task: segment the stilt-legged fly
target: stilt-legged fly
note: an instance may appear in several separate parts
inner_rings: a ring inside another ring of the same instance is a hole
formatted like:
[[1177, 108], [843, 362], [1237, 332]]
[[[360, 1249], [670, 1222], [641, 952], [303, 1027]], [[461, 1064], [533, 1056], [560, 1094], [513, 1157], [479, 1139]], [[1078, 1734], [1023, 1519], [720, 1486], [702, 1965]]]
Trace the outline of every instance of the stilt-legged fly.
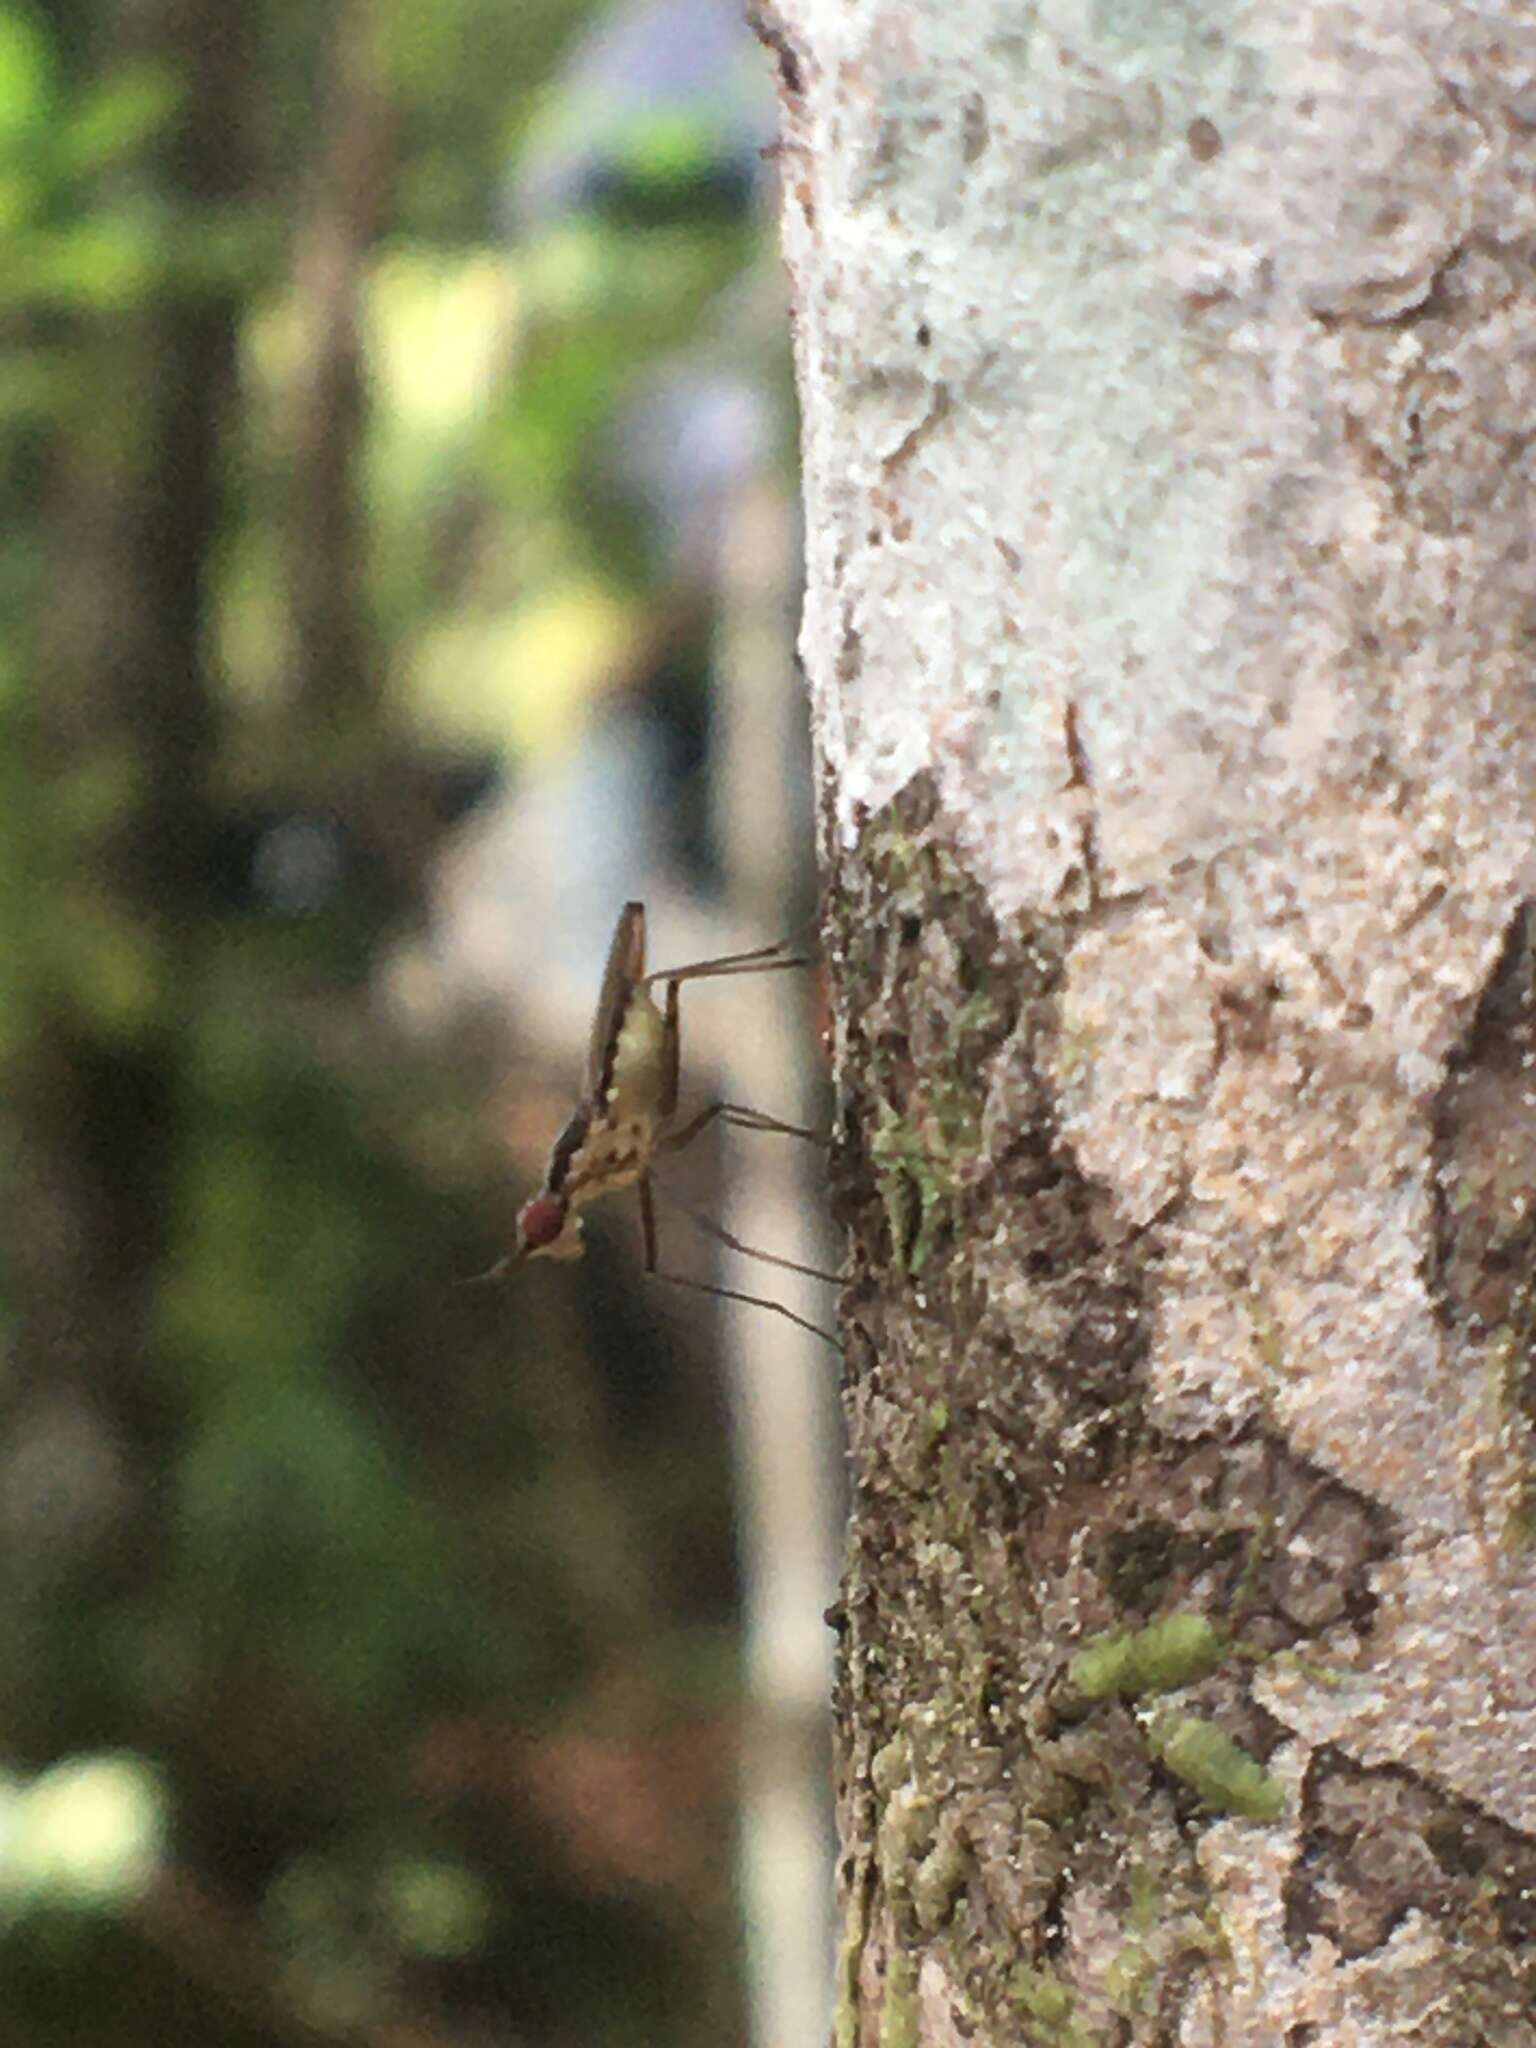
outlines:
[[[785, 943], [647, 974], [645, 907], [626, 903], [615, 929], [591, 1035], [582, 1098], [553, 1146], [542, 1186], [519, 1212], [513, 1249], [486, 1277], [497, 1277], [530, 1257], [579, 1258], [583, 1249], [579, 1208], [599, 1197], [632, 1185], [638, 1190], [646, 1274], [718, 1296], [764, 1307], [834, 1343], [829, 1334], [777, 1301], [660, 1271], [652, 1165], [658, 1158], [682, 1150], [713, 1123], [816, 1140], [817, 1133], [730, 1102], [716, 1101], [680, 1123], [678, 1117], [680, 1057], [679, 990], [686, 981], [785, 969], [809, 964]], [[838, 1277], [747, 1246], [711, 1220], [685, 1207], [689, 1219], [730, 1248], [795, 1273], [830, 1281]], [[659, 1007], [651, 991], [664, 984], [664, 1000]]]

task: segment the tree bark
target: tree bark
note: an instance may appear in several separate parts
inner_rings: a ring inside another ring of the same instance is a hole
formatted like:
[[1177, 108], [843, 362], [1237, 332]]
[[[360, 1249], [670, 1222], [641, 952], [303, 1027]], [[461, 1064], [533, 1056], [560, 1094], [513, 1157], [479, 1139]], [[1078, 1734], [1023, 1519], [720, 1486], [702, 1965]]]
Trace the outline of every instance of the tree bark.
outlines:
[[838, 1701], [843, 1920], [839, 2045], [1536, 2043], [1536, 1328], [1531, 1191], [1536, 1153], [1536, 764], [1530, 551], [1536, 18], [1427, 0], [1258, 0], [1246, 10], [985, 0], [785, 0], [759, 22], [782, 86], [784, 240], [795, 289], [809, 531], [805, 656], [820, 754], [841, 1131], [834, 1190], [853, 1245], [845, 1314], [855, 1507], [842, 1607]]
[[367, 401], [363, 325], [368, 263], [385, 224], [393, 185], [399, 113], [388, 92], [379, 45], [386, 31], [371, 0], [352, 0], [337, 13], [322, 120], [326, 142], [294, 243], [294, 291], [302, 322], [303, 359], [290, 400], [293, 475], [288, 532], [294, 635], [294, 684], [313, 745], [335, 749], [359, 730], [372, 740], [379, 722], [379, 654], [370, 631], [362, 460]]

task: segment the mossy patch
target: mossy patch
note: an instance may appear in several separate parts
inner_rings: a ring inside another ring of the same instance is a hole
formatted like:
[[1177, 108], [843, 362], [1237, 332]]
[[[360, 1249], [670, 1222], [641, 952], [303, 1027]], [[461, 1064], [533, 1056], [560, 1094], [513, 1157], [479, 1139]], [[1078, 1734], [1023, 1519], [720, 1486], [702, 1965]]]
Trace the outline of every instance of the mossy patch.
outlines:
[[1043, 2048], [1102, 2048], [1098, 2035], [1075, 2018], [1073, 1996], [1048, 1963], [1035, 1966], [1021, 1961], [1013, 1967], [1008, 1978], [1008, 1995], [1026, 2022], [1029, 2040]]
[[961, 1187], [964, 1167], [976, 1154], [975, 1116], [967, 1109], [952, 1120], [922, 1114], [915, 1123], [903, 1118], [887, 1105], [881, 1105], [870, 1148], [895, 1256], [908, 1275], [920, 1275], [928, 1264], [941, 1230], [953, 1223], [950, 1212]]
[[1129, 1697], [1172, 1690], [1192, 1683], [1212, 1672], [1226, 1653], [1226, 1640], [1206, 1615], [1188, 1612], [1171, 1615], [1140, 1630], [1109, 1632], [1091, 1639], [1074, 1657], [1069, 1668], [1069, 1679], [1086, 1699], [1097, 1699], [1115, 1695]]
[[858, 880], [858, 895], [833, 903], [837, 921], [828, 941], [847, 987], [860, 991], [860, 1006], [841, 1020], [840, 1071], [846, 1088], [844, 1140], [833, 1174], [845, 1207], [860, 1201], [865, 1175], [873, 1184], [895, 1264], [914, 1279], [922, 1276], [961, 1225], [962, 1197], [977, 1177], [988, 1066], [1011, 1021], [1011, 976], [1000, 972], [999, 933], [982, 892], [946, 848], [936, 827], [937, 801], [930, 778], [919, 778], [868, 824], [852, 869]]
[[890, 1954], [887, 1963], [878, 2039], [880, 2048], [919, 2048], [919, 2018], [917, 1998], [917, 1965], [905, 1951], [895, 1950]]
[[1285, 1808], [1284, 1788], [1261, 1764], [1214, 1723], [1196, 1715], [1168, 1714], [1156, 1720], [1148, 1731], [1149, 1748], [1164, 1768], [1184, 1783], [1213, 1811], [1258, 1821], [1277, 1821]]

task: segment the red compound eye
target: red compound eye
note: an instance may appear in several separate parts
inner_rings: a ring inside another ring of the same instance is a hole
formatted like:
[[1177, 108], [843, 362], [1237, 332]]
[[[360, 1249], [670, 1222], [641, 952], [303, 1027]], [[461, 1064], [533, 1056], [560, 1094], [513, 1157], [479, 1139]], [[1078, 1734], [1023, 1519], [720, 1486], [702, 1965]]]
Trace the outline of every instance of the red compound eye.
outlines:
[[555, 1196], [540, 1196], [526, 1204], [519, 1216], [518, 1223], [521, 1247], [525, 1252], [532, 1253], [546, 1248], [561, 1236], [566, 1220], [566, 1206]]

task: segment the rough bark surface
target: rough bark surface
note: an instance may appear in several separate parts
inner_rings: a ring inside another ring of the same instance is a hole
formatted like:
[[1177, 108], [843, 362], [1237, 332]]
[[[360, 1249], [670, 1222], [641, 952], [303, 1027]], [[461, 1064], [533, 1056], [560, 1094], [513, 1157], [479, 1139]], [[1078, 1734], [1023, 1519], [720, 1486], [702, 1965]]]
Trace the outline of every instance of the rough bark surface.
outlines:
[[854, 1249], [845, 1323], [855, 1504], [841, 1626], [842, 2048], [959, 2044], [1536, 2044], [1536, 727], [1531, 435], [1536, 395], [1536, 14], [1423, 0], [1199, 6], [1192, 0], [784, 0], [760, 19], [784, 100], [784, 240], [795, 289], [811, 553], [804, 650], [820, 747], [842, 1122], [835, 1186]]

